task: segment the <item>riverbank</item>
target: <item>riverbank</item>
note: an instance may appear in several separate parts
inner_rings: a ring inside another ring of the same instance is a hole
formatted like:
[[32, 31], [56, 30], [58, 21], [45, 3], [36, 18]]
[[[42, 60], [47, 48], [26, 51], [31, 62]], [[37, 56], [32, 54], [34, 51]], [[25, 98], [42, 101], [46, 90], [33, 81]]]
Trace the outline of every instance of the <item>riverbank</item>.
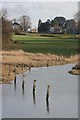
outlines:
[[70, 74], [75, 75], [80, 75], [80, 70], [73, 70], [69, 71]]
[[80, 75], [80, 62], [77, 62], [79, 63], [75, 65], [72, 69], [72, 70], [69, 71], [70, 74], [76, 75]]
[[[31, 67], [39, 67], [48, 66], [46, 67], [51, 66], [60, 65], [70, 63], [75, 63], [77, 62], [79, 58], [78, 59], [78, 55], [67, 57], [62, 56], [62, 55], [60, 56], [52, 54], [47, 53], [49, 54], [35, 53], [31, 53], [25, 52], [21, 50], [17, 51], [19, 50], [15, 51], [0, 51], [0, 63], [2, 63], [2, 82], [0, 78], [0, 81], [3, 83], [11, 83], [12, 79], [13, 81], [15, 76], [14, 70], [16, 65], [16, 75], [22, 73], [31, 69]], [[9, 72], [10, 70], [10, 74]]]

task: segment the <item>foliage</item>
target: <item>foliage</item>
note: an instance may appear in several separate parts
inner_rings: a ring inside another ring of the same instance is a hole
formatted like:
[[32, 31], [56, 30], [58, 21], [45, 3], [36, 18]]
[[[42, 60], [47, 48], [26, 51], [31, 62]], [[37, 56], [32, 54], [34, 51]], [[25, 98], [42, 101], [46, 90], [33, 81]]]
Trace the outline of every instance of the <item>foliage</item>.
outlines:
[[67, 24], [66, 18], [62, 17], [55, 17], [54, 20], [54, 24], [60, 25], [59, 26], [62, 28], [63, 32], [66, 28], [66, 24]]
[[0, 16], [0, 20], [2, 24], [2, 48], [8, 47], [7, 46], [8, 42], [9, 43], [12, 33], [12, 26], [11, 21], [7, 19], [7, 11], [6, 10], [2, 10], [0, 13], [1, 15]]
[[56, 17], [52, 20], [50, 22], [50, 19], [47, 20], [47, 22], [42, 23], [41, 19], [39, 19], [38, 26], [38, 32], [41, 33], [50, 33], [51, 32], [52, 34], [51, 30], [52, 28], [54, 34], [55, 33], [64, 33], [77, 34], [78, 32], [77, 33], [78, 28], [76, 24], [76, 21], [74, 19], [66, 20], [66, 18], [65, 18], [61, 16], [62, 17]]
[[71, 20], [67, 20], [67, 29], [66, 27], [67, 33], [71, 33], [76, 34], [77, 32], [77, 28], [76, 21], [73, 19], [69, 19]]

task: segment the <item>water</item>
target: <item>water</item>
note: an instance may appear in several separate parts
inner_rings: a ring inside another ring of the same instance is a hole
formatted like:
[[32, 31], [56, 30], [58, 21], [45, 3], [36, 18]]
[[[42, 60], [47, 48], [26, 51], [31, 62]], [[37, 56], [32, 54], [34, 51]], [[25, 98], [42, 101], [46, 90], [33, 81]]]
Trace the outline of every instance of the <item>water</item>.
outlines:
[[[31, 72], [25, 72], [25, 82], [23, 91], [22, 89], [22, 75], [18, 75], [17, 78], [17, 80], [16, 87], [13, 82], [13, 84], [4, 84], [2, 88], [3, 93], [2, 96], [3, 101], [2, 106], [2, 114], [3, 118], [78, 118], [78, 76], [72, 75], [68, 73], [69, 69], [70, 71], [74, 65], [75, 64], [69, 64], [67, 65], [58, 66], [50, 67], [45, 67], [33, 68], [32, 67]], [[50, 96], [49, 101], [46, 102], [46, 98], [47, 86], [50, 85]], [[36, 92], [34, 96], [33, 94], [33, 81], [36, 80]]]

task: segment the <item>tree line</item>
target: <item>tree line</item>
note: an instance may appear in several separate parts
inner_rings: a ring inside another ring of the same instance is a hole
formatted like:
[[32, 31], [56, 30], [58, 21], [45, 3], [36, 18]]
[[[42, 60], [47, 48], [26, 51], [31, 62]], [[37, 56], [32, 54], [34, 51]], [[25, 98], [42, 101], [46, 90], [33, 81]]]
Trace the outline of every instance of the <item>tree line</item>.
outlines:
[[80, 32], [80, 21], [79, 17], [80, 11], [79, 13], [77, 13], [74, 15], [74, 19], [72, 19], [66, 20], [66, 18], [61, 16], [62, 17], [55, 17], [53, 20], [47, 19], [47, 21], [43, 23], [41, 19], [39, 19], [38, 24], [38, 32], [40, 33], [44, 32], [45, 33], [50, 33], [51, 28], [54, 28], [56, 30], [52, 32], [54, 33], [57, 32], [61, 30], [62, 32], [61, 33], [75, 34], [79, 34]]
[[[9, 42], [13, 32], [18, 33], [23, 32], [23, 33], [28, 31], [29, 28], [31, 28], [31, 18], [29, 16], [25, 15], [24, 15], [20, 17], [18, 18], [20, 19], [13, 19], [11, 20], [7, 18], [7, 10], [3, 10], [1, 11], [0, 12], [0, 23], [3, 23], [2, 24], [2, 25], [0, 24], [1, 27], [0, 28], [0, 32], [2, 29], [2, 45], [5, 46], [3, 45], [7, 46], [5, 45]], [[67, 19], [61, 16], [62, 17], [55, 17], [53, 20], [47, 19], [47, 21], [43, 23], [41, 19], [39, 19], [38, 24], [38, 32], [41, 33], [48, 33], [51, 27], [60, 28], [61, 28], [61, 29], [63, 33], [76, 34], [80, 34], [80, 11], [77, 11], [79, 12], [74, 15], [74, 19], [66, 20]], [[55, 27], [56, 26], [58, 27]]]

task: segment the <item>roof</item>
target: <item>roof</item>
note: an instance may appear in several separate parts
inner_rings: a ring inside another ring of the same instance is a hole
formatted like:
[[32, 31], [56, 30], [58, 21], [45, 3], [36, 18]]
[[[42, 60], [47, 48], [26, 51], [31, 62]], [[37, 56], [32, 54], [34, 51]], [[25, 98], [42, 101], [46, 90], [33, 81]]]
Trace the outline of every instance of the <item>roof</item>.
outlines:
[[15, 22], [13, 23], [11, 24], [13, 25], [21, 25], [19, 23]]

